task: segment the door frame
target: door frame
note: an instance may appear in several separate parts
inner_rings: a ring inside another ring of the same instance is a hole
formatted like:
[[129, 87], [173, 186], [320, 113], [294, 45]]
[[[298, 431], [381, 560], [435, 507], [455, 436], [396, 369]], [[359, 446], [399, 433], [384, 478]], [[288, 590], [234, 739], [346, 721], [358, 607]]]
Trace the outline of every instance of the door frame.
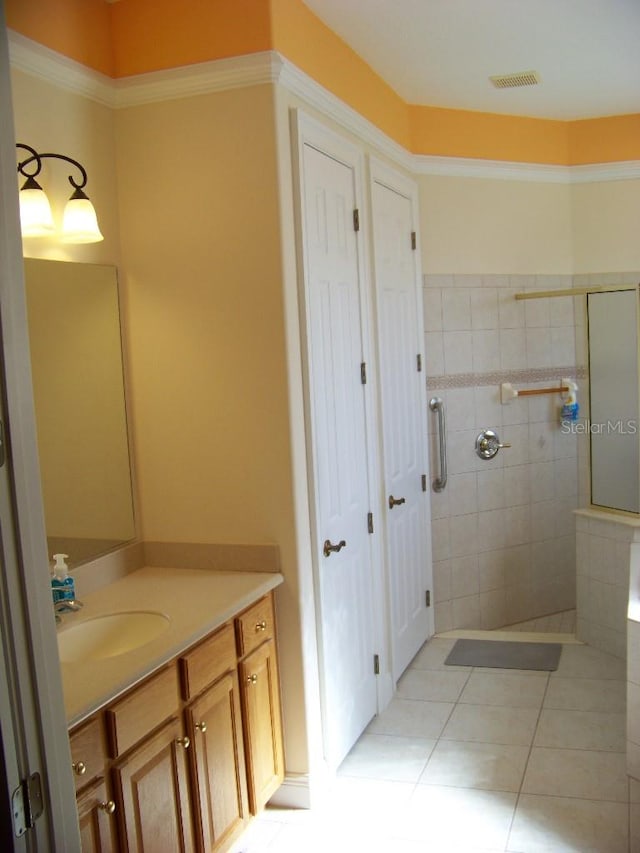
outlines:
[[305, 228], [303, 215], [305, 192], [303, 165], [304, 146], [308, 145], [354, 170], [356, 203], [360, 217], [358, 248], [358, 268], [360, 283], [360, 311], [362, 323], [363, 360], [368, 364], [367, 383], [370, 392], [364, 394], [367, 444], [369, 495], [374, 515], [374, 532], [371, 537], [372, 590], [374, 605], [374, 645], [379, 651], [380, 673], [376, 680], [377, 712], [381, 712], [391, 699], [393, 692], [391, 676], [383, 568], [382, 519], [377, 498], [380, 494], [379, 466], [381, 461], [380, 440], [377, 418], [378, 394], [376, 375], [375, 349], [372, 345], [373, 314], [372, 316], [368, 207], [365, 195], [366, 185], [365, 155], [362, 149], [299, 108], [292, 108], [291, 116], [295, 228], [304, 409], [308, 477], [307, 482], [310, 516], [314, 601], [316, 616], [316, 633], [322, 716], [326, 715], [325, 700], [319, 553], [321, 536], [318, 527], [319, 512], [315, 474], [317, 470], [312, 432], [313, 408], [309, 354], [308, 328], [310, 323], [307, 284], [309, 280], [308, 261], [305, 250]]
[[[0, 737], [3, 753], [5, 796], [10, 796], [26, 777], [37, 772], [42, 782], [44, 813], [21, 838], [11, 838], [12, 850], [63, 850], [72, 853], [81, 850], [55, 626], [48, 576], [48, 559], [38, 459], [28, 337], [22, 251], [18, 210], [18, 196], [8, 43], [3, 5], [0, 1], [0, 108], [5, 120], [0, 128], [0, 322], [2, 349], [0, 379], [7, 459], [0, 471], [0, 524], [2, 528], [0, 555], [3, 582], [0, 586], [1, 625], [0, 630]], [[10, 804], [5, 802], [6, 813], [10, 813]]]
[[[426, 555], [425, 588], [431, 590], [431, 605], [427, 610], [427, 639], [433, 636], [435, 631], [433, 581], [432, 538], [431, 526], [428, 429], [427, 410], [427, 390], [426, 361], [424, 349], [424, 315], [421, 252], [419, 202], [418, 186], [414, 179], [371, 154], [368, 158], [369, 189], [370, 197], [373, 204], [373, 189], [375, 182], [404, 197], [410, 202], [411, 218], [411, 228], [416, 236], [416, 247], [413, 253], [413, 269], [418, 330], [421, 340], [420, 350], [424, 373], [420, 388], [420, 427], [424, 439], [423, 452], [423, 460], [424, 472], [427, 477], [427, 489], [425, 495], [423, 525]], [[376, 325], [379, 321], [373, 228], [373, 207], [371, 214], [371, 264]], [[393, 672], [393, 620], [389, 611], [389, 638], [391, 650], [391, 672]], [[388, 542], [385, 542], [385, 567], [388, 567]], [[389, 572], [385, 570], [385, 583], [390, 591]], [[380, 409], [378, 413], [382, 425], [382, 398], [379, 394]]]

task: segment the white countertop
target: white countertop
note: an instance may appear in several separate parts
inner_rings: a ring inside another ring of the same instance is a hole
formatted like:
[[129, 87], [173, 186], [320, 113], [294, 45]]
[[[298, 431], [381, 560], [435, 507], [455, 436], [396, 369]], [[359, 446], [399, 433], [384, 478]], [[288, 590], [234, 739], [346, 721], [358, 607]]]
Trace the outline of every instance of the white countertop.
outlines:
[[79, 596], [85, 605], [78, 613], [62, 613], [61, 633], [73, 625], [110, 613], [141, 610], [159, 612], [170, 618], [169, 628], [158, 637], [142, 646], [114, 657], [78, 663], [61, 663], [65, 705], [69, 727], [75, 725], [229, 620], [282, 582], [284, 577], [280, 573], [200, 570], [145, 567], [85, 597]]

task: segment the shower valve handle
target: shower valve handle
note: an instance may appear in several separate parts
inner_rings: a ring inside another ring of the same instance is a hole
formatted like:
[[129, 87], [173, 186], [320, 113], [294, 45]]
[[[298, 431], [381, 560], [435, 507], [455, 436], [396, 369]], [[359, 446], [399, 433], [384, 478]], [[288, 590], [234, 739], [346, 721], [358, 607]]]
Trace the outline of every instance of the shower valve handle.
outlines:
[[506, 442], [501, 443], [499, 437], [496, 432], [490, 429], [484, 429], [477, 437], [475, 447], [477, 455], [482, 459], [488, 460], [494, 458], [501, 448], [510, 448], [511, 444]]

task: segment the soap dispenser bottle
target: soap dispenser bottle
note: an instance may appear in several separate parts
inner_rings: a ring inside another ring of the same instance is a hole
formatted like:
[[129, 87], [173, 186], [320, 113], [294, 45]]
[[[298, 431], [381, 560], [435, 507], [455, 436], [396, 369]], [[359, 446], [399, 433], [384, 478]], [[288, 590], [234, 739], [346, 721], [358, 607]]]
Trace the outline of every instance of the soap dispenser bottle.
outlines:
[[66, 562], [68, 555], [64, 554], [54, 554], [53, 577], [52, 575], [51, 583], [53, 600], [54, 604], [61, 601], [71, 601], [75, 600], [75, 584], [74, 579], [68, 574], [68, 566]]

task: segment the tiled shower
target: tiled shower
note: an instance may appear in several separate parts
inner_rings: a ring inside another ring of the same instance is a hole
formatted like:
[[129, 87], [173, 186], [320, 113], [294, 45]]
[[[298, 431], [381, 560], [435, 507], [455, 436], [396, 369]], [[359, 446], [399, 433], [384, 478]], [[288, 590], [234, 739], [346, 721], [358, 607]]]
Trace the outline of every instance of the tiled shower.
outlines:
[[[431, 492], [434, 571], [435, 625], [438, 632], [459, 628], [495, 628], [575, 606], [575, 526], [572, 512], [579, 504], [577, 436], [562, 432], [559, 415], [561, 399], [559, 394], [516, 399], [505, 405], [500, 402], [500, 383], [511, 382], [515, 389], [558, 385], [563, 377], [584, 377], [584, 365], [576, 365], [576, 314], [573, 296], [516, 301], [515, 294], [520, 291], [571, 288], [572, 276], [548, 275], [426, 275], [424, 281], [424, 303], [428, 394], [443, 398], [447, 417], [448, 485], [444, 492]], [[503, 448], [493, 460], [481, 460], [475, 453], [475, 438], [482, 428], [493, 428], [511, 448]], [[436, 422], [430, 413], [432, 471], [437, 457]]]
[[[515, 300], [516, 292], [639, 282], [640, 272], [579, 275], [425, 275], [423, 292], [428, 396], [443, 398], [447, 422], [448, 484], [444, 492], [431, 491], [436, 633], [458, 628], [491, 629], [576, 607], [576, 521], [572, 510], [589, 505], [589, 438], [561, 427], [561, 394], [524, 397], [501, 404], [500, 383], [508, 382], [518, 389], [559, 386], [563, 377], [578, 380], [581, 419], [588, 415], [587, 351], [584, 296]], [[484, 427], [494, 429], [506, 446], [491, 460], [480, 459], [475, 452], [475, 438]], [[438, 474], [437, 418], [429, 411], [431, 479]], [[615, 559], [614, 552], [600, 556], [604, 567]], [[578, 578], [587, 572], [586, 564], [578, 567]], [[593, 573], [595, 562], [591, 557], [588, 572]], [[585, 562], [583, 541], [580, 561]], [[609, 577], [604, 569], [598, 577]]]

